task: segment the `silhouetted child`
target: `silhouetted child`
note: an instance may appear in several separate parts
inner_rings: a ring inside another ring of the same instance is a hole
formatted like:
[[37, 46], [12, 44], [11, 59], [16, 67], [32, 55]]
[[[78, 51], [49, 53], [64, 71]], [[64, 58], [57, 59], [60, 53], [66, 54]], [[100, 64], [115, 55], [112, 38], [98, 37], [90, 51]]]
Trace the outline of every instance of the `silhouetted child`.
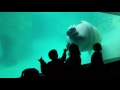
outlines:
[[50, 63], [49, 61], [47, 65], [42, 58], [39, 60], [41, 63], [41, 67], [42, 65], [41, 69], [42, 73], [47, 76], [50, 77], [62, 77], [63, 76], [64, 68], [64, 62], [66, 59], [66, 53], [67, 49], [65, 49], [61, 58], [58, 58], [58, 54], [56, 50], [55, 49], [51, 50], [48, 54], [48, 55], [51, 60]]
[[69, 51], [69, 59], [68, 57], [65, 63], [66, 71], [66, 76], [69, 77], [81, 77], [79, 76], [81, 72], [82, 75], [81, 71], [83, 70], [83, 69], [81, 65], [81, 56], [80, 58], [81, 53], [80, 53], [78, 45], [77, 45], [73, 43], [71, 45], [70, 44], [68, 49]]
[[100, 72], [103, 70], [104, 64], [101, 51], [102, 49], [101, 44], [99, 43], [97, 43], [93, 45], [93, 50], [95, 51], [92, 56], [91, 59], [91, 66], [92, 70]]

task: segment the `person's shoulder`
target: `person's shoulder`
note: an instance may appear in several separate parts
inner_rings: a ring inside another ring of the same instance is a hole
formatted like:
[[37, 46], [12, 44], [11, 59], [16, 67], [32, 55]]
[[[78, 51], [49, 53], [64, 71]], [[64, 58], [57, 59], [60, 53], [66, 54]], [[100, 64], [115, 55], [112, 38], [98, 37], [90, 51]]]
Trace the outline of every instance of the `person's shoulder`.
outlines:
[[100, 52], [95, 53], [98, 55], [102, 55], [102, 53]]
[[49, 60], [48, 65], [52, 63], [52, 61], [50, 61]]
[[94, 52], [93, 55], [95, 54], [96, 55], [101, 54], [101, 52]]
[[67, 59], [62, 58], [58, 58], [57, 62], [58, 61], [66, 61]]
[[62, 59], [62, 58], [61, 57], [56, 60], [59, 61]]

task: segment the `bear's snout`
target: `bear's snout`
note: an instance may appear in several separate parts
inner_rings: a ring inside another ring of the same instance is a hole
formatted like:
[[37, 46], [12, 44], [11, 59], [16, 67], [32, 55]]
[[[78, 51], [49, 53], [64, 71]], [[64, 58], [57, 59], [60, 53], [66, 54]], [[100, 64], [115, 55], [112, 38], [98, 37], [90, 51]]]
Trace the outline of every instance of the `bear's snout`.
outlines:
[[76, 29], [77, 28], [72, 28], [68, 30], [67, 33], [67, 37], [68, 35], [70, 39], [77, 39], [78, 35], [78, 33]]
[[72, 28], [67, 31], [67, 35], [69, 36], [73, 35], [76, 31], [76, 28]]

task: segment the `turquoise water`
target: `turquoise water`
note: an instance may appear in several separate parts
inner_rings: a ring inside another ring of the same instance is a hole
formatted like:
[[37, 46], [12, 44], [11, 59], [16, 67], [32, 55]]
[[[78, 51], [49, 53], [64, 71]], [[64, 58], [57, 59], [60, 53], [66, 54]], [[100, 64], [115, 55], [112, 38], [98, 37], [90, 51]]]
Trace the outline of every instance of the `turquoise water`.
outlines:
[[[55, 49], [58, 51], [59, 57], [61, 57], [64, 49], [65, 48], [67, 43], [66, 40], [66, 33], [68, 29], [69, 26], [74, 24], [78, 24], [83, 20], [84, 20], [95, 26], [98, 30], [102, 38], [102, 42], [101, 43], [103, 47], [103, 51], [102, 49], [104, 61], [105, 63], [109, 63], [109, 59], [120, 57], [120, 53], [119, 48], [120, 50], [120, 44], [119, 40], [120, 36], [120, 16], [119, 16], [108, 14], [97, 12], [33, 12], [35, 13], [30, 12], [24, 13], [26, 12], [1, 12], [0, 15], [0, 56], [1, 60], [6, 63], [8, 60], [12, 60], [9, 62], [13, 63], [16, 62], [16, 64], [8, 67], [9, 66], [2, 66], [4, 65], [1, 61], [0, 66], [0, 77], [3, 78], [3, 77], [8, 78], [19, 77], [23, 69], [28, 68], [35, 68], [39, 70], [40, 71], [38, 59], [41, 57], [47, 62], [50, 61], [48, 57], [48, 53], [50, 49]], [[90, 58], [93, 52], [89, 53], [87, 52], [89, 51], [83, 51], [85, 52], [81, 52], [82, 64], [85, 64], [90, 63]], [[7, 40], [6, 42], [4, 41]], [[5, 57], [4, 59], [2, 58]]]

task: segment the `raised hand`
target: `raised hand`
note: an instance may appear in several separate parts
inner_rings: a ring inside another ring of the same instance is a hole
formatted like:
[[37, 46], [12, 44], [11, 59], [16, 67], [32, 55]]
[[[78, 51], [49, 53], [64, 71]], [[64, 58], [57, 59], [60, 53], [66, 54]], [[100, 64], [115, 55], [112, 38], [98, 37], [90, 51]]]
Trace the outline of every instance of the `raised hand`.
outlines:
[[42, 57], [37, 61], [42, 62], [43, 61]]
[[66, 48], [68, 51], [70, 44], [70, 43], [67, 43]]

